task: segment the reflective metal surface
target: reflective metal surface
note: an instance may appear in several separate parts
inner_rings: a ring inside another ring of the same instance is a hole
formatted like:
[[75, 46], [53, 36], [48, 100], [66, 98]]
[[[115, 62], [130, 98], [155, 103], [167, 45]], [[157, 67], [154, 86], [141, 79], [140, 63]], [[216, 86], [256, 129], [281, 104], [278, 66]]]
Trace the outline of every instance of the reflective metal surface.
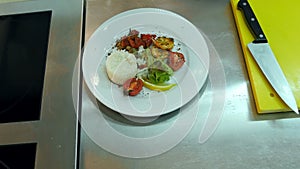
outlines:
[[[6, 123], [0, 123], [0, 146], [11, 145], [20, 145], [30, 143], [36, 144], [36, 154], [34, 167], [40, 169], [51, 168], [60, 169], [75, 168], [77, 156], [77, 126], [78, 128], [76, 107], [77, 105], [77, 99], [74, 106], [73, 102], [72, 89], [73, 83], [72, 78], [74, 73], [78, 75], [79, 72], [73, 72], [76, 61], [80, 56], [81, 48], [83, 9], [83, 2], [79, 0], [52, 1], [42, 0], [35, 0], [31, 1], [18, 2], [12, 1], [0, 1], [0, 15], [20, 14], [41, 11], [52, 11], [47, 57], [42, 100], [40, 120]], [[8, 168], [15, 168], [5, 163], [5, 159], [0, 159], [1, 166]], [[78, 94], [77, 88], [75, 94]], [[19, 166], [23, 166], [20, 162]]]
[[[159, 168], [185, 169], [206, 168], [252, 168], [270, 168], [274, 169], [289, 168], [296, 168], [300, 166], [300, 162], [297, 158], [300, 146], [299, 142], [300, 136], [298, 131], [300, 127], [299, 116], [292, 113], [284, 113], [261, 115], [256, 113], [246, 69], [230, 5], [228, 0], [190, 0], [182, 1], [178, 0], [146, 1], [128, 0], [124, 1], [98, 0], [87, 0], [86, 42], [101, 23], [118, 13], [134, 8], [145, 7], [156, 7], [173, 11], [185, 17], [200, 29], [207, 38], [211, 54], [210, 75], [202, 91], [187, 107], [156, 119], [149, 119], [143, 122], [138, 119], [134, 119], [120, 115], [99, 103], [91, 94], [83, 82], [82, 105], [82, 124], [80, 158], [80, 168], [93, 169], [104, 168], [123, 169], [142, 168], [146, 169]], [[140, 151], [148, 152], [147, 157], [139, 155]], [[164, 137], [173, 132], [169, 137]], [[176, 133], [172, 130], [176, 128]]]
[[[170, 168], [174, 169], [217, 168], [273, 168], [297, 168], [300, 164], [297, 158], [299, 147], [299, 116], [292, 113], [285, 113], [257, 115], [255, 108], [245, 65], [229, 2], [225, 0], [188, 0], [184, 1], [176, 0], [151, 1], [119, 0], [87, 0], [87, 11], [85, 39], [86, 42], [99, 25], [109, 18], [125, 10], [142, 7], [156, 7], [173, 11], [185, 17], [200, 29], [207, 40], [211, 54], [209, 78], [200, 93], [188, 104], [183, 108], [164, 116], [151, 119], [137, 119], [120, 115], [99, 103], [90, 92], [80, 77], [79, 71], [80, 59], [79, 60], [82, 20], [82, 9], [83, 5], [81, 1], [36, 1], [5, 3], [0, 5], [0, 14], [9, 14], [52, 9], [54, 18], [51, 28], [51, 37], [49, 43], [48, 63], [46, 70], [46, 80], [41, 120], [26, 122], [0, 124], [0, 145], [31, 143], [37, 143], [36, 168], [74, 168], [76, 160], [76, 110], [77, 106], [82, 110], [80, 144], [80, 154], [79, 168], [95, 169], [102, 168], [124, 169], [141, 168]], [[82, 81], [82, 95], [78, 90]], [[82, 104], [76, 104], [82, 98]], [[0, 166], [5, 166], [0, 160]]]

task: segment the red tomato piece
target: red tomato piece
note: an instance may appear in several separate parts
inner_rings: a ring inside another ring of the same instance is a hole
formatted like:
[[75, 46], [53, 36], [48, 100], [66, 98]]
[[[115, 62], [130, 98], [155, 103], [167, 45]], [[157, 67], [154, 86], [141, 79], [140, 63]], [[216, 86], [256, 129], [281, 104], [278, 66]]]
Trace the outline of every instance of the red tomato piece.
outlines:
[[170, 52], [168, 58], [168, 65], [175, 71], [181, 68], [185, 61], [184, 55], [182, 53], [176, 52]]
[[128, 46], [129, 46], [129, 43], [127, 39], [122, 39], [124, 40], [121, 40], [120, 44], [123, 50], [124, 49]]
[[135, 48], [139, 48], [141, 46], [145, 46], [145, 42], [140, 38], [139, 37], [135, 37]]
[[125, 95], [134, 96], [136, 95], [142, 90], [143, 84], [142, 80], [137, 78], [130, 78], [132, 79], [128, 79], [123, 85], [124, 93]]
[[145, 43], [145, 47], [144, 45], [145, 48], [151, 46], [151, 45], [153, 41], [154, 40], [151, 40], [156, 38], [156, 35], [154, 34], [141, 34], [141, 38]]
[[127, 39], [131, 47], [134, 47], [135, 46], [135, 42], [134, 37], [128, 37]]
[[144, 46], [145, 44], [143, 40], [142, 42], [142, 39], [138, 37], [129, 37], [127, 38], [129, 43], [132, 48], [134, 48], [138, 49], [140, 45], [141, 46]]

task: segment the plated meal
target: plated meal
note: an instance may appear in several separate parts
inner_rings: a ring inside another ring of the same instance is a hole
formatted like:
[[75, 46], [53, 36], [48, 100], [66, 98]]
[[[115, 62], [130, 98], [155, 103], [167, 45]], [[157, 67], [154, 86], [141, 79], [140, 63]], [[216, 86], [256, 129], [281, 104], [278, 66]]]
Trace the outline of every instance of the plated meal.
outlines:
[[166, 91], [176, 86], [176, 83], [168, 83], [173, 74], [182, 67], [185, 62], [185, 56], [179, 52], [180, 48], [179, 48], [174, 51], [174, 41], [173, 37], [159, 36], [155, 34], [141, 33], [137, 30], [129, 30], [129, 33], [117, 40], [112, 50], [108, 55], [106, 61], [106, 71], [109, 79], [117, 85], [123, 86], [123, 91], [125, 95], [134, 96], [138, 94], [144, 86], [151, 90], [160, 91]]
[[85, 83], [93, 96], [100, 102], [109, 108], [119, 113], [130, 116], [139, 117], [151, 117], [169, 113], [181, 107], [190, 101], [199, 92], [207, 78], [208, 74], [209, 60], [209, 54], [206, 42], [200, 31], [190, 22], [176, 13], [165, 10], [154, 8], [140, 8], [123, 12], [114, 16], [103, 23], [98, 27], [89, 39], [85, 46], [82, 61], [82, 70]]

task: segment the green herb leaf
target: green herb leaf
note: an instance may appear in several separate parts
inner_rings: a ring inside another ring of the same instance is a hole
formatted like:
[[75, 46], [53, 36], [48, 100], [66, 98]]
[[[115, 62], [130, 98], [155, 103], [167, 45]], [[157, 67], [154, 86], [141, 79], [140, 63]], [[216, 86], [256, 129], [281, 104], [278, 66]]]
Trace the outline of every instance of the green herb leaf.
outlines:
[[171, 76], [169, 73], [162, 70], [156, 69], [149, 69], [149, 71], [145, 80], [149, 81], [150, 83], [157, 84], [161, 84], [170, 80], [170, 76]]

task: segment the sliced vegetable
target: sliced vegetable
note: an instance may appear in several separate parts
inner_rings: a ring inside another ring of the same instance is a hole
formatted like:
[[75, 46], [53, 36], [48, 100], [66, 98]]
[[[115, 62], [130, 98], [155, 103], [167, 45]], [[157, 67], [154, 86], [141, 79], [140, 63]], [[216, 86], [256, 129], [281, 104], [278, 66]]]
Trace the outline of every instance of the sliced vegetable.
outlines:
[[153, 41], [154, 45], [161, 49], [167, 50], [171, 50], [174, 46], [174, 40], [175, 39], [166, 37], [162, 36], [164, 37], [159, 37], [154, 40]]
[[138, 94], [142, 89], [143, 85], [143, 81], [141, 79], [137, 78], [130, 78], [132, 79], [128, 79], [123, 85], [124, 93], [125, 95], [134, 96]]
[[165, 91], [169, 90], [175, 86], [177, 85], [173, 83], [171, 84], [167, 83], [169, 84], [165, 83], [166, 84], [161, 84], [157, 85], [159, 84], [154, 84], [146, 81], [142, 79], [143, 83], [144, 86], [151, 90], [158, 91]]
[[167, 64], [175, 71], [181, 68], [183, 65], [185, 61], [184, 55], [182, 53], [176, 52], [170, 52], [169, 55]]

